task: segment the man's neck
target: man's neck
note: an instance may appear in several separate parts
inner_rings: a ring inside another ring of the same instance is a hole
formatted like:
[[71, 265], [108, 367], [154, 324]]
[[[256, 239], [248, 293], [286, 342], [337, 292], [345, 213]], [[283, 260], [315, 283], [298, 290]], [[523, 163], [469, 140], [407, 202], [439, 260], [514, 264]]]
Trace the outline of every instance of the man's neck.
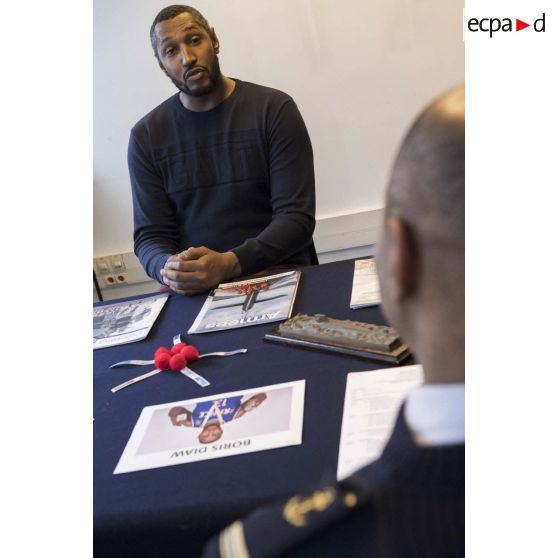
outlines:
[[464, 345], [462, 335], [452, 335], [449, 326], [444, 332], [434, 328], [427, 332], [423, 330], [422, 337], [413, 348], [415, 356], [424, 369], [424, 380], [426, 384], [439, 384], [464, 382], [465, 371], [464, 360]]
[[437, 291], [432, 293], [430, 300], [423, 295], [410, 302], [403, 308], [405, 317], [399, 325], [399, 332], [410, 347], [418, 363], [422, 364], [424, 371], [424, 383], [429, 384], [439, 384], [464, 382], [465, 372], [465, 351], [464, 310], [461, 298], [455, 295], [453, 305], [450, 297], [444, 297]]
[[196, 112], [203, 112], [211, 110], [221, 103], [233, 92], [236, 85], [235, 81], [223, 75], [221, 75], [219, 80], [214, 89], [206, 95], [196, 97], [188, 95], [181, 91], [179, 95], [180, 101], [186, 109]]

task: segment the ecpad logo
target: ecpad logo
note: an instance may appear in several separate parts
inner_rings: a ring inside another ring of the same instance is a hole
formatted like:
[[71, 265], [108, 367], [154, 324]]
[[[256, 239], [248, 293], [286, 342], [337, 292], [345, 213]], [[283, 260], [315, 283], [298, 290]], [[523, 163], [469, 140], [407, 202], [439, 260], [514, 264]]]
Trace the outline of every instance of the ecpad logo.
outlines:
[[[493, 34], [500, 31], [505, 32], [512, 32], [513, 30], [512, 18], [484, 18], [480, 19], [474, 18], [468, 19], [468, 29], [472, 32], [488, 32], [491, 39]], [[535, 32], [545, 32], [545, 13], [543, 13], [541, 17], [535, 20], [533, 24], [533, 28]], [[528, 27], [532, 25], [519, 19], [515, 19], [515, 31], [520, 31]]]

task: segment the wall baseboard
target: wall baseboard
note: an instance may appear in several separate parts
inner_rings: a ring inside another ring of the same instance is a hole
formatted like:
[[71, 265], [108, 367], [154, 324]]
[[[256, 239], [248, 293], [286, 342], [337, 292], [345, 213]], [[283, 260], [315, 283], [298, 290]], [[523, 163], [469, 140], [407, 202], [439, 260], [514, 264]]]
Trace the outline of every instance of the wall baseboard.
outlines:
[[318, 255], [338, 251], [373, 245], [377, 242], [381, 228], [384, 209], [382, 208], [324, 218], [317, 218], [314, 235], [314, 241]]

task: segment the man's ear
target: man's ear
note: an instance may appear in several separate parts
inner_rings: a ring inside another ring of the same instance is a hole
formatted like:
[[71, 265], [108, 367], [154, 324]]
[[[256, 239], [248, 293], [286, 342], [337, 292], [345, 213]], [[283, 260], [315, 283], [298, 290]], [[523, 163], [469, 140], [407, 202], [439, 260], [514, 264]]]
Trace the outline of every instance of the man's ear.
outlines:
[[212, 27], [210, 30], [210, 38], [214, 47], [215, 53], [217, 54], [219, 53], [220, 45], [219, 41], [216, 35], [214, 28]]
[[387, 226], [388, 226], [390, 239], [388, 249], [388, 264], [390, 268], [390, 279], [394, 282], [393, 287], [393, 291], [397, 300], [402, 300], [413, 294], [417, 287], [419, 274], [419, 263], [414, 236], [411, 229], [407, 223], [399, 217], [391, 216], [388, 220]]

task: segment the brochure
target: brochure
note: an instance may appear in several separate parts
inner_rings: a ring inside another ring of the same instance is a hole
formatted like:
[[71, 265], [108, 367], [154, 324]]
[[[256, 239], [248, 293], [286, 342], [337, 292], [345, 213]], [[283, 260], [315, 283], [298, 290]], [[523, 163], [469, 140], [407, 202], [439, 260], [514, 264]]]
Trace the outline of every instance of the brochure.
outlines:
[[116, 474], [212, 459], [294, 445], [302, 444], [302, 433], [305, 381], [301, 380], [205, 397], [144, 407], [114, 472]]
[[376, 268], [376, 264], [374, 258], [355, 260], [355, 262], [352, 291], [350, 305], [351, 310], [369, 306], [377, 305], [381, 303], [379, 282]]
[[392, 432], [401, 405], [409, 392], [423, 383], [423, 372], [421, 364], [396, 368], [350, 373], [347, 377], [338, 462], [337, 479], [341, 481], [380, 456]]
[[108, 347], [137, 341], [145, 339], [167, 300], [169, 295], [155, 295], [149, 297], [106, 305], [93, 308], [93, 349]]
[[300, 271], [290, 271], [288, 272], [235, 282], [221, 284], [210, 293], [194, 322], [188, 331], [189, 334], [204, 333], [280, 321], [290, 317], [301, 273]]

